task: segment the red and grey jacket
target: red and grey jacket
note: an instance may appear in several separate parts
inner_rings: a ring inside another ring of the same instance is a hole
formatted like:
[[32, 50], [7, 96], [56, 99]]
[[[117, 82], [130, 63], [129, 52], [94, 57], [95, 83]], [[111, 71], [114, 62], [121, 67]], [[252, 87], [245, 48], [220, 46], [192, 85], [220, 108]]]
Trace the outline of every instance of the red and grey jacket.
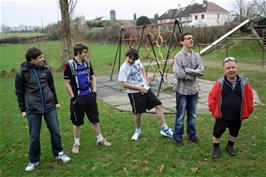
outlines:
[[[213, 87], [209, 93], [208, 100], [209, 111], [211, 112], [213, 117], [216, 119], [218, 119], [222, 117], [221, 104], [222, 106], [222, 90], [224, 82], [224, 77], [222, 77], [216, 81]], [[254, 108], [253, 99], [253, 94], [252, 89], [250, 85], [247, 81], [247, 79], [241, 76], [239, 76], [239, 77], [241, 81], [241, 85], [242, 99], [241, 103], [240, 116], [241, 120], [246, 119], [247, 119], [252, 112]]]

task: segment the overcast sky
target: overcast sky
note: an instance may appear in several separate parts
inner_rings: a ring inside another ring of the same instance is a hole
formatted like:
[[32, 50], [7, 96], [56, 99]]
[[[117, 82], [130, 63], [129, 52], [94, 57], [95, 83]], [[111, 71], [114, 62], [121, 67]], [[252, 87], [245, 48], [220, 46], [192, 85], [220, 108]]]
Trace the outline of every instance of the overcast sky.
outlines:
[[[102, 17], [107, 20], [110, 19], [110, 10], [116, 10], [116, 19], [133, 19], [133, 14], [136, 13], [137, 17], [144, 15], [152, 19], [157, 12], [159, 16], [168, 10], [173, 8], [177, 8], [179, 3], [183, 7], [184, 7], [191, 3], [191, 0], [78, 0], [74, 16], [79, 16], [84, 15], [87, 20], [95, 19], [97, 17]], [[0, 21], [1, 25], [6, 25], [12, 27], [21, 25], [34, 26], [45, 26], [49, 24], [55, 23], [61, 18], [58, 0], [0, 0], [1, 12], [1, 17]], [[235, 0], [207, 0], [210, 2], [214, 2], [229, 11], [234, 10], [235, 5], [234, 4]], [[195, 2], [202, 3], [202, 0], [194, 0]]]

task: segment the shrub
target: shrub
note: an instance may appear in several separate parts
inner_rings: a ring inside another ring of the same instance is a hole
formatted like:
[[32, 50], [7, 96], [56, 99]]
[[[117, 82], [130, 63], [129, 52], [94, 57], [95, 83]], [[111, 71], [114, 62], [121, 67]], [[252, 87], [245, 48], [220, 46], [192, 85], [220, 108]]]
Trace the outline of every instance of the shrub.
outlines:
[[260, 20], [259, 18], [258, 25], [266, 25], [266, 17], [262, 17]]
[[138, 18], [136, 22], [136, 26], [141, 26], [147, 24], [151, 24], [151, 23], [148, 17], [144, 16], [142, 16]]
[[0, 42], [0, 44], [13, 44], [22, 43], [29, 39], [30, 38], [20, 37], [11, 37], [9, 38], [1, 39]]

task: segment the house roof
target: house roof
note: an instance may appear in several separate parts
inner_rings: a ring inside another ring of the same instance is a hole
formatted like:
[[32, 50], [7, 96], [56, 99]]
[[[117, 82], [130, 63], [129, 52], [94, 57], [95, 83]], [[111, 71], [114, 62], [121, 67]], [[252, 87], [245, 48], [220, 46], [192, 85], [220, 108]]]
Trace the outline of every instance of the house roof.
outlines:
[[182, 12], [184, 8], [181, 8], [177, 9], [171, 9], [169, 10], [159, 17], [157, 18], [160, 19], [164, 19], [177, 18], [178, 17], [180, 12]]
[[206, 8], [206, 4], [198, 4], [196, 3], [192, 5], [188, 5], [179, 15], [179, 17], [185, 17], [190, 15], [191, 14], [199, 13], [207, 11], [205, 10]]
[[159, 20], [164, 19], [168, 19], [182, 17], [186, 17], [192, 14], [200, 13], [211, 12], [229, 13], [228, 11], [223, 8], [212, 2], [209, 2], [201, 4], [196, 3], [191, 5], [189, 5], [184, 8], [175, 9], [171, 9], [166, 12], [158, 18]]
[[228, 13], [230, 12], [225, 9], [212, 2], [208, 2], [207, 7], [206, 13], [207, 12], [221, 12]]

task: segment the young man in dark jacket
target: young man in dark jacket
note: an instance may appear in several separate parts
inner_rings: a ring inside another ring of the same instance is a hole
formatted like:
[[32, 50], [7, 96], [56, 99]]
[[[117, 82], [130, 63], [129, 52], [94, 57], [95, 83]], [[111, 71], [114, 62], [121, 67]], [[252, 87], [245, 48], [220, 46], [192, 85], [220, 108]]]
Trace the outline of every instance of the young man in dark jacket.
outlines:
[[22, 116], [28, 118], [29, 131], [30, 136], [29, 155], [29, 162], [25, 170], [28, 172], [33, 170], [39, 165], [41, 148], [40, 147], [40, 132], [41, 128], [42, 116], [44, 116], [45, 121], [50, 133], [53, 154], [56, 158], [65, 162], [69, 161], [71, 159], [66, 155], [64, 154], [61, 143], [61, 139], [59, 125], [57, 117], [57, 113], [56, 109], [60, 108], [57, 98], [52, 74], [48, 67], [45, 64], [43, 53], [40, 49], [34, 47], [28, 49], [25, 54], [26, 62], [22, 63], [21, 67], [16, 76], [15, 83], [15, 90], [20, 110]]
[[253, 94], [252, 89], [250, 85], [247, 81], [247, 79], [237, 74], [238, 67], [237, 62], [233, 57], [226, 57], [223, 62], [224, 72], [225, 75], [216, 81], [214, 85], [209, 94], [208, 102], [210, 111], [216, 120], [213, 130], [213, 151], [212, 155], [214, 159], [220, 158], [220, 150], [219, 146], [220, 142], [220, 138], [227, 128], [229, 129], [228, 143], [226, 147], [226, 150], [231, 157], [237, 155], [233, 146], [239, 133], [241, 126], [242, 120], [247, 119], [252, 112], [254, 107], [253, 102]]

